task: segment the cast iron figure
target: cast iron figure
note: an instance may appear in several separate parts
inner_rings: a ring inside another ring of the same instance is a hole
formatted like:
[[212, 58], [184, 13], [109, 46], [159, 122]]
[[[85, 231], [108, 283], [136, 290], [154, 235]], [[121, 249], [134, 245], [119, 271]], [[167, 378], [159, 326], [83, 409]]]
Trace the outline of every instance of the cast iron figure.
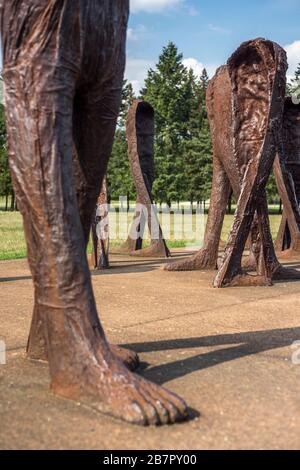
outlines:
[[[129, 4], [129, 0], [19, 0], [1, 2], [0, 17], [3, 50], [6, 110], [10, 165], [19, 207], [23, 215], [28, 251], [28, 257], [35, 287], [35, 306], [28, 348], [28, 357], [40, 360], [48, 359], [52, 391], [60, 396], [75, 400], [101, 411], [132, 423], [143, 424], [173, 423], [187, 417], [186, 405], [178, 397], [130, 372], [119, 359], [131, 362], [131, 354], [108, 343], [98, 318], [86, 253], [92, 218], [111, 150], [120, 103], [125, 59], [125, 43]], [[72, 171], [73, 144], [76, 149]]]
[[[218, 250], [222, 226], [231, 189], [239, 201], [233, 230], [225, 251], [225, 260], [230, 260], [228, 267], [224, 262], [215, 282], [215, 286], [242, 284], [270, 284], [272, 278], [299, 278], [299, 272], [292, 270], [287, 270], [281, 267], [276, 258], [271, 237], [267, 212], [267, 205], [264, 185], [266, 184], [276, 153], [280, 146], [278, 141], [281, 130], [283, 103], [282, 87], [285, 82], [286, 60], [283, 50], [277, 44], [261, 39], [244, 43], [228, 62], [228, 66], [221, 67], [209, 85], [207, 93], [207, 105], [213, 140], [213, 155], [214, 169], [210, 210], [205, 235], [203, 248], [192, 258], [169, 265], [165, 269], [172, 271], [180, 270], [217, 269]], [[246, 264], [251, 267], [255, 266], [260, 276], [246, 276], [241, 269], [241, 259], [251, 227], [250, 247], [251, 258]], [[247, 205], [242, 209], [247, 200]]]
[[92, 260], [92, 264], [94, 268], [100, 270], [109, 268], [109, 226], [108, 219], [109, 213], [108, 208], [107, 185], [106, 175], [103, 180], [100, 196], [99, 197], [96, 206], [94, 218], [92, 222], [92, 239], [93, 247]]
[[[153, 203], [152, 189], [155, 175], [154, 160], [154, 110], [149, 103], [139, 100], [135, 100], [132, 105], [128, 113], [126, 128], [126, 132], [128, 144], [128, 152], [131, 170], [137, 193], [137, 205], [134, 220], [127, 240], [123, 247], [123, 252], [128, 252], [135, 256], [148, 257], [170, 257], [170, 252], [163, 237], [162, 230]], [[144, 232], [147, 223], [152, 242], [148, 248], [142, 249]]]
[[[215, 287], [242, 285], [271, 285], [274, 279], [293, 279], [300, 278], [300, 273], [294, 270], [288, 269], [281, 266], [276, 256], [270, 230], [266, 192], [266, 185], [275, 160], [276, 154], [281, 152], [281, 140], [287, 65], [285, 51], [275, 43], [260, 39], [243, 44], [228, 61], [228, 69], [231, 81], [233, 101], [233, 153], [239, 168], [241, 188], [233, 225], [225, 251], [221, 266], [214, 282]], [[252, 228], [251, 243], [260, 250], [253, 249], [256, 259], [257, 276], [251, 276], [242, 270], [241, 264], [243, 252], [253, 223], [257, 226]]]

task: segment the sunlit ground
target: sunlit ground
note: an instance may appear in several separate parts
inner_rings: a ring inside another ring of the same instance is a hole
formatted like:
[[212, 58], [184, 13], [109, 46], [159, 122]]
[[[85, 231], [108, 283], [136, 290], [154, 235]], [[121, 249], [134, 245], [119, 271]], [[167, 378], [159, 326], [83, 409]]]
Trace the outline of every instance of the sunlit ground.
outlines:
[[[200, 247], [202, 243], [207, 215], [188, 215], [172, 214], [169, 218], [168, 215], [161, 216], [161, 220], [165, 237], [170, 248]], [[0, 260], [17, 259], [26, 257], [26, 248], [22, 223], [22, 218], [19, 212], [8, 212], [0, 211]], [[123, 225], [123, 235], [120, 239], [120, 234], [118, 229], [119, 223], [119, 216], [111, 216], [111, 231], [113, 235], [110, 239], [110, 247], [115, 248], [121, 246], [125, 239], [132, 221], [133, 213], [128, 219], [127, 224]], [[233, 221], [233, 215], [226, 215], [222, 232], [222, 240], [226, 241]], [[280, 215], [270, 214], [270, 221], [273, 238], [276, 237], [281, 218]], [[270, 212], [277, 212], [277, 208], [271, 207]], [[91, 251], [91, 244], [87, 250]]]

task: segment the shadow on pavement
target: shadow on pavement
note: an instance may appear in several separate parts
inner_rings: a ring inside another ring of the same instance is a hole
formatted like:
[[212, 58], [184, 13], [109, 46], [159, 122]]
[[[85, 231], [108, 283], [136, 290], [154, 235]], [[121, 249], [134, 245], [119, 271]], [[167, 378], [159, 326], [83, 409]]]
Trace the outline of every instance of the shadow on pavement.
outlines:
[[219, 346], [224, 346], [224, 348], [202, 354], [198, 354], [192, 357], [183, 359], [170, 363], [152, 367], [143, 371], [143, 375], [147, 378], [161, 384], [187, 375], [194, 372], [245, 357], [272, 350], [290, 346], [296, 341], [300, 341], [300, 327], [291, 328], [253, 332], [220, 335], [194, 338], [181, 339], [126, 345], [124, 346], [134, 350], [139, 353], [146, 352], [165, 351], [172, 350]]

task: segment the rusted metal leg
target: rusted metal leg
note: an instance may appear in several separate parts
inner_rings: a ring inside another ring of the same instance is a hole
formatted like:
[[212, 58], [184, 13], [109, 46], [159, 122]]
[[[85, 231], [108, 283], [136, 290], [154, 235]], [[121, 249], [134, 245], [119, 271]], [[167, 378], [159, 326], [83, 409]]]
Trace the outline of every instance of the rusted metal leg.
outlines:
[[[10, 164], [19, 207], [23, 217], [30, 264], [34, 280], [46, 340], [52, 392], [128, 422], [142, 425], [174, 423], [187, 417], [187, 407], [181, 399], [163, 389], [128, 371], [113, 352], [107, 341], [98, 317], [86, 255], [86, 245], [79, 214], [74, 182], [72, 175], [73, 115], [74, 108], [83, 113], [85, 97], [106, 126], [98, 127], [99, 122], [92, 121], [91, 128], [103, 147], [93, 147], [94, 141], [87, 146], [89, 157], [81, 148], [77, 149], [81, 165], [91, 174], [98, 166], [100, 157], [110, 153], [120, 102], [125, 59], [125, 40], [129, 1], [96, 0], [56, 2], [26, 0], [19, 2], [5, 2], [0, 10], [0, 23], [5, 26], [1, 31], [4, 48], [4, 72]], [[99, 48], [103, 53], [99, 62]], [[85, 138], [81, 128], [78, 134]]]
[[[300, 216], [299, 207], [295, 191], [295, 188], [291, 173], [285, 168], [285, 163], [280, 164], [279, 156], [276, 157], [274, 165], [274, 170], [278, 189], [284, 208], [284, 214], [283, 219], [285, 219], [288, 226], [290, 241], [288, 248], [290, 252], [295, 254], [300, 251]], [[285, 228], [284, 234], [281, 230], [279, 233], [278, 245], [282, 246], [281, 251], [284, 244], [284, 239], [287, 234]], [[282, 221], [283, 225], [284, 221]]]
[[300, 171], [300, 106], [293, 103], [291, 98], [287, 97], [285, 101], [283, 120], [283, 129], [281, 146], [279, 156], [275, 162], [275, 175], [280, 196], [283, 202], [284, 212], [276, 243], [276, 248], [280, 254], [286, 258], [298, 255], [300, 251], [300, 214], [299, 209], [300, 195], [299, 191]]
[[194, 256], [183, 261], [169, 265], [165, 268], [169, 271], [214, 270], [217, 268], [218, 252], [222, 227], [229, 197], [232, 189], [236, 197], [239, 193], [240, 187], [240, 177], [237, 164], [235, 163], [232, 142], [232, 95], [231, 84], [227, 66], [222, 66], [217, 70], [216, 74], [210, 82], [207, 90], [206, 101], [213, 145], [213, 178], [208, 219], [205, 231], [203, 248]]
[[[129, 238], [121, 250], [123, 253], [130, 249], [130, 255], [141, 257], [170, 257], [171, 255], [164, 238], [157, 214], [155, 212], [153, 205], [152, 189], [154, 178], [154, 109], [147, 102], [136, 100], [132, 104], [127, 117], [126, 129], [128, 144], [128, 151], [131, 170], [137, 193], [137, 197], [138, 205], [143, 207], [143, 211], [138, 208], [130, 231]], [[149, 247], [142, 249], [142, 245], [144, 234], [144, 229], [147, 222], [151, 238], [151, 242]]]
[[168, 264], [164, 269], [168, 271], [187, 271], [211, 269], [217, 269], [218, 251], [222, 228], [227, 206], [228, 200], [231, 190], [231, 188], [228, 177], [222, 164], [219, 159], [215, 155], [214, 159], [213, 178], [212, 189], [209, 213], [205, 233], [203, 248], [192, 257], [185, 260], [174, 263]]
[[[282, 126], [286, 66], [286, 62], [283, 50], [274, 43], [258, 39], [244, 44], [235, 52], [228, 62], [229, 70], [232, 82], [233, 96], [235, 151], [236, 158], [244, 175], [241, 192], [235, 216], [234, 223], [225, 252], [222, 265], [214, 282], [214, 287], [245, 285], [270, 285], [272, 277], [278, 271], [280, 266], [275, 255], [268, 219], [265, 187], [277, 152]], [[248, 276], [241, 268], [242, 255], [255, 215], [257, 210], [259, 232], [261, 241], [261, 252], [258, 269], [258, 276]], [[259, 121], [259, 125], [253, 126], [253, 119]], [[260, 74], [260, 81], [254, 80]]]
[[287, 231], [288, 227], [287, 222], [287, 218], [284, 211], [283, 212], [277, 236], [275, 243], [275, 248], [279, 255], [283, 253], [285, 251], [289, 249], [290, 243], [290, 233], [287, 238]]
[[221, 268], [218, 273], [214, 282], [214, 287], [232, 286], [241, 285], [267, 285], [270, 283], [265, 276], [250, 276], [242, 271], [241, 262], [244, 249], [250, 231], [256, 209], [254, 194], [256, 194], [255, 187], [255, 176], [253, 170], [249, 165], [248, 170], [245, 176], [243, 188], [238, 204], [235, 216], [233, 227], [225, 250]]
[[110, 268], [109, 261], [109, 242], [108, 203], [107, 186], [106, 177], [104, 177], [100, 194], [96, 206], [95, 214], [92, 223], [92, 227], [91, 232], [92, 236], [93, 250], [91, 261], [94, 268], [99, 270], [106, 269]]

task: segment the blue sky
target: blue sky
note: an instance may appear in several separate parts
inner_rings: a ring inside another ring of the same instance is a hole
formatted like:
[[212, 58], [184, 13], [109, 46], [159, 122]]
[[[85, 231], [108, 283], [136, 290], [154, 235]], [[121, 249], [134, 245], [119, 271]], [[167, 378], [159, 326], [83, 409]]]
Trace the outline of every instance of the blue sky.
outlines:
[[133, 83], [136, 93], [142, 87], [148, 69], [155, 66], [163, 47], [170, 41], [174, 41], [183, 55], [185, 65], [192, 67], [198, 75], [205, 65], [211, 77], [218, 66], [222, 65], [242, 41], [257, 37], [265, 37], [277, 42], [287, 50], [290, 67], [289, 76], [293, 75], [297, 65], [300, 61], [300, 0], [250, 0], [246, 3], [242, 0], [130, 0], [131, 10], [128, 33], [126, 78]]
[[204, 65], [212, 76], [217, 67], [225, 63], [230, 54], [244, 41], [259, 36], [274, 40], [287, 49], [290, 64], [289, 75], [293, 75], [296, 66], [300, 61], [300, 30], [299, 26], [300, 12], [300, 0], [252, 0], [246, 3], [242, 0], [131, 0], [131, 13], [128, 33], [126, 78], [132, 82], [136, 91], [141, 87], [149, 67], [154, 67], [164, 45], [171, 41], [175, 42], [184, 57], [185, 64], [192, 67], [198, 74]]

